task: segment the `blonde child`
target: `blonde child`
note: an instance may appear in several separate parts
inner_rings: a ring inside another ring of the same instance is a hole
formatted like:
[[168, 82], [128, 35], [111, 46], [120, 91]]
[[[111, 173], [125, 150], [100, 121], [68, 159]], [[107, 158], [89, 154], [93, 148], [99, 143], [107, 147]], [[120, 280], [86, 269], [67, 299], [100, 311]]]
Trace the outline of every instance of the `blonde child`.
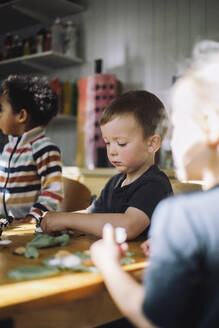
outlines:
[[149, 92], [140, 90], [138, 91], [131, 91], [124, 94], [105, 109], [101, 118], [100, 123], [102, 135], [106, 145], [108, 158], [112, 165], [117, 169], [118, 173], [109, 180], [101, 193], [100, 197], [83, 213], [56, 213], [50, 212], [45, 215], [42, 221], [41, 226], [44, 232], [51, 233], [67, 229], [79, 230], [83, 232], [92, 234], [98, 237], [102, 236], [102, 228], [106, 222], [110, 222], [114, 227], [119, 226], [124, 227], [127, 233], [128, 239], [133, 239], [143, 233], [146, 238], [153, 210], [159, 202], [161, 200], [172, 193], [172, 189], [169, 181], [166, 175], [154, 164], [155, 158], [155, 154], [160, 147], [162, 138], [165, 131], [165, 126], [164, 122], [166, 118], [163, 104], [155, 95]]
[[192, 180], [198, 179], [204, 181], [205, 191], [171, 197], [161, 202], [157, 207], [154, 213], [150, 233], [151, 238], [150, 265], [147, 270], [144, 281], [144, 286], [139, 284], [127, 273], [122, 270], [119, 261], [125, 245], [118, 246], [114, 240], [114, 228], [110, 225], [105, 225], [103, 238], [92, 245], [91, 250], [92, 259], [103, 275], [107, 287], [115, 302], [123, 313], [138, 327], [151, 327], [155, 325], [161, 327], [207, 327], [218, 327], [219, 317], [219, 287], [218, 283], [219, 269], [219, 222], [218, 218], [219, 208], [219, 94], [219, 55], [210, 58], [203, 66], [197, 65], [176, 83], [173, 91], [172, 108], [173, 106], [172, 122], [173, 126], [172, 147], [178, 178]]

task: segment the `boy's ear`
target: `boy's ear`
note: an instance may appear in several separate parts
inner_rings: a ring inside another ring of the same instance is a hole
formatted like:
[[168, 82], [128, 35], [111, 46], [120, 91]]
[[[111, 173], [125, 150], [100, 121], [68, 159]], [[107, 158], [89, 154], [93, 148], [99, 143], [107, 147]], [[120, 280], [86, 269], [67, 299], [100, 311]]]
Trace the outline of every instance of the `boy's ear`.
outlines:
[[148, 145], [148, 151], [151, 152], [155, 152], [160, 148], [161, 144], [161, 139], [160, 135], [156, 135], [156, 134], [154, 135], [150, 137], [149, 136]]
[[19, 123], [24, 123], [26, 122], [28, 118], [28, 114], [26, 109], [21, 109], [21, 110], [17, 115], [17, 119]]

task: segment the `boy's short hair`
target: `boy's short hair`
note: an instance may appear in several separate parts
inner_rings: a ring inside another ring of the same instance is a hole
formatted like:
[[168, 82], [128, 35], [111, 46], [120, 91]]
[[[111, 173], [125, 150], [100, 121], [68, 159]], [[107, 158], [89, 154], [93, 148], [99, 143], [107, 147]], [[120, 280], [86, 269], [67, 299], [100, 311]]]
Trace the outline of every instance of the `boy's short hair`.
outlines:
[[11, 75], [3, 81], [1, 87], [3, 92], [5, 92], [11, 105], [14, 112], [19, 113], [22, 109], [26, 109], [26, 110], [31, 117], [31, 122], [33, 126], [47, 125], [52, 118], [57, 114], [58, 108], [58, 102], [57, 95], [46, 80], [35, 76], [21, 75]]
[[159, 134], [162, 138], [165, 133], [167, 128], [164, 124], [164, 120], [166, 119], [166, 115], [165, 108], [163, 104], [158, 97], [151, 93], [147, 91], [143, 90], [137, 90], [133, 91], [129, 91], [120, 96], [107, 107], [105, 109], [102, 114], [100, 121], [100, 125], [104, 125], [112, 120], [117, 116], [120, 116], [132, 113], [142, 130], [144, 138], [148, 137], [154, 134]]

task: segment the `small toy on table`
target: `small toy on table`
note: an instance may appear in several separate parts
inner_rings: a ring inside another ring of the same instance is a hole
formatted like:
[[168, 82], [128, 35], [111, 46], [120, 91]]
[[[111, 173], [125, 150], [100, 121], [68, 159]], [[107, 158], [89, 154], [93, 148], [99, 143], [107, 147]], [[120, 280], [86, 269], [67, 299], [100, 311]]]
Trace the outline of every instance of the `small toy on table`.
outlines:
[[9, 224], [11, 224], [13, 221], [13, 217], [11, 216], [6, 216], [2, 214], [0, 214], [0, 240], [4, 229], [5, 228], [7, 228]]

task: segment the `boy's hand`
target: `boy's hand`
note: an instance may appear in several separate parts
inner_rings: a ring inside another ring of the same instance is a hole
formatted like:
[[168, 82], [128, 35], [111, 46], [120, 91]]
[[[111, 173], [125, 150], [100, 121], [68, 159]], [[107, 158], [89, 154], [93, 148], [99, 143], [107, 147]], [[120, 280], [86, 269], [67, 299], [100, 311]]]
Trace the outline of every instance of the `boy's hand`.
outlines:
[[151, 255], [150, 254], [150, 239], [147, 240], [141, 244], [141, 246], [143, 253], [147, 256]]
[[109, 270], [112, 270], [115, 265], [120, 265], [120, 258], [124, 255], [128, 248], [128, 245], [125, 243], [120, 244], [116, 243], [115, 238], [115, 234], [114, 229], [112, 225], [108, 223], [104, 225], [103, 230], [103, 239], [97, 241], [97, 242], [93, 243], [90, 249], [91, 253], [91, 257], [92, 261], [100, 270], [102, 272]]
[[64, 223], [64, 219], [60, 216], [62, 216], [62, 214], [58, 212], [54, 212], [50, 211], [52, 212], [46, 212], [46, 213], [43, 217], [40, 226], [42, 228], [43, 232], [47, 234], [51, 234], [54, 232], [58, 231], [62, 231], [66, 229], [66, 227]]

